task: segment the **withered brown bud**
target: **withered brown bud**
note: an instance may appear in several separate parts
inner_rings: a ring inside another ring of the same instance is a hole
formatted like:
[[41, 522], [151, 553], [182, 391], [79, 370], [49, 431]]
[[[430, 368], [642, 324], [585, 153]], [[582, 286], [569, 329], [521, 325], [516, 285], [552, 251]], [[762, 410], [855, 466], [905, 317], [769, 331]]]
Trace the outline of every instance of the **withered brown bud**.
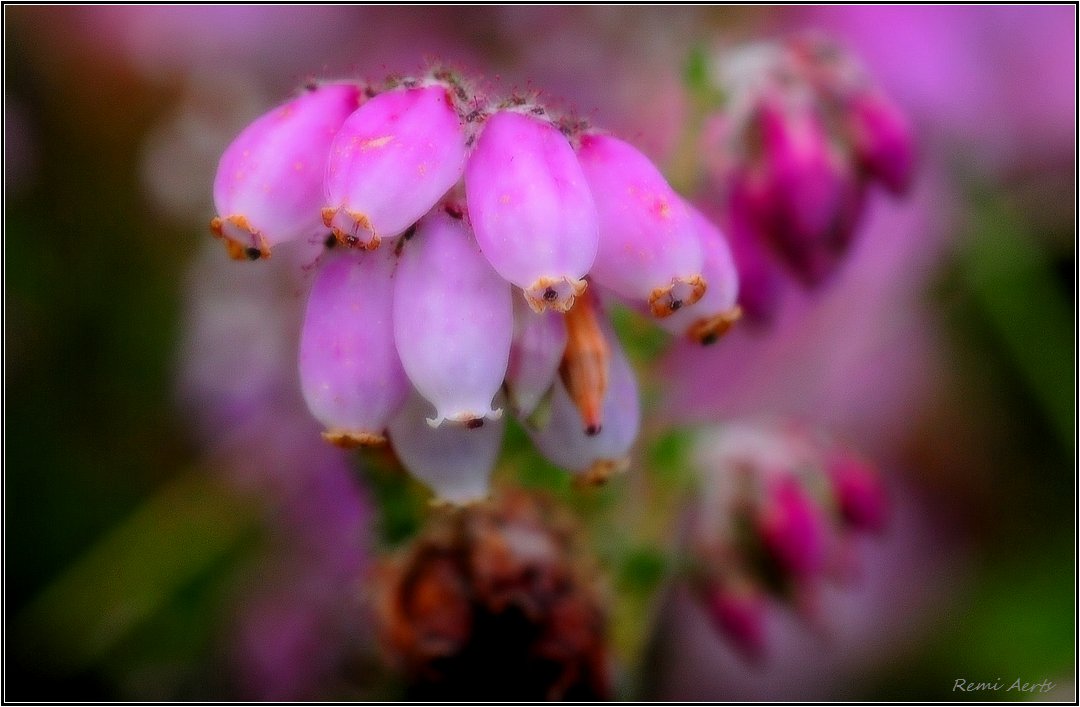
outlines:
[[576, 564], [574, 525], [548, 501], [516, 491], [489, 502], [456, 509], [440, 509], [418, 539], [400, 556], [387, 563], [380, 574], [378, 617], [380, 638], [387, 653], [406, 675], [406, 698], [426, 700], [595, 700], [610, 697], [604, 638], [605, 619], [588, 570]]

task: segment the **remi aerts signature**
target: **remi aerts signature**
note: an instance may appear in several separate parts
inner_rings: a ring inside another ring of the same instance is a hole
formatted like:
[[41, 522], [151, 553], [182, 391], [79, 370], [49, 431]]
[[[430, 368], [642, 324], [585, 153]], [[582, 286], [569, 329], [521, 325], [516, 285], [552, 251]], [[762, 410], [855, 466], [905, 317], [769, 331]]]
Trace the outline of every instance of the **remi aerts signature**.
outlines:
[[1013, 683], [1004, 682], [999, 678], [992, 682], [976, 682], [959, 678], [954, 681], [952, 691], [973, 692], [1000, 691], [1005, 692], [1028, 693], [1048, 693], [1057, 685], [1045, 678], [1042, 682], [1034, 683], [1025, 682], [1018, 677]]

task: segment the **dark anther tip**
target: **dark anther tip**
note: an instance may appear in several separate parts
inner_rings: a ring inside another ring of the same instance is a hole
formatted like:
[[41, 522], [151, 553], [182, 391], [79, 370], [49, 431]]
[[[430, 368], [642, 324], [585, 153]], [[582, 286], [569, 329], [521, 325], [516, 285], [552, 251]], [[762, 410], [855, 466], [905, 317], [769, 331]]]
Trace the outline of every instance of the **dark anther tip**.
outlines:
[[709, 346], [715, 343], [719, 340], [718, 334], [714, 332], [702, 336], [700, 343], [704, 346]]
[[543, 295], [543, 300], [550, 302], [556, 300], [558, 297], [558, 293], [554, 289], [549, 287], [545, 291]]
[[683, 302], [680, 300], [673, 300], [670, 304], [670, 309], [672, 312], [677, 311], [683, 306]]
[[467, 421], [464, 425], [469, 429], [475, 429], [483, 426], [484, 422], [483, 418], [474, 418]]
[[261, 258], [262, 254], [261, 249], [254, 247], [249, 247], [245, 249], [245, 254], [248, 259], [253, 261]]
[[333, 248], [337, 245], [337, 241], [336, 237], [332, 234], [328, 234], [324, 240], [324, 246], [329, 249]]
[[600, 433], [602, 427], [598, 424], [592, 424], [586, 427], [585, 432], [587, 436], [594, 436]]

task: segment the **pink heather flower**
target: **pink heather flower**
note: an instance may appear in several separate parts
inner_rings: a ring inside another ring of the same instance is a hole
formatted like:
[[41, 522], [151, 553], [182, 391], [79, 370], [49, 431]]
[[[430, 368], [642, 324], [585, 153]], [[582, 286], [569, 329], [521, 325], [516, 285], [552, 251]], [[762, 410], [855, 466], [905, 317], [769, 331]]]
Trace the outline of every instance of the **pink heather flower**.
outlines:
[[756, 524], [765, 548], [782, 570], [799, 580], [804, 580], [818, 575], [825, 568], [826, 554], [826, 532], [823, 513], [797, 479], [786, 475], [766, 481], [766, 496], [757, 512]]
[[389, 419], [406, 400], [409, 386], [394, 346], [392, 315], [394, 258], [392, 253], [331, 252], [325, 255], [310, 292], [301, 338], [299, 369], [303, 393], [312, 414], [327, 428], [323, 435], [328, 441], [346, 447], [384, 443], [383, 431]]
[[705, 345], [711, 344], [728, 331], [741, 316], [741, 312], [737, 305], [739, 290], [739, 278], [734, 259], [726, 238], [719, 228], [695, 207], [687, 203], [704, 253], [703, 275], [709, 285], [703, 297], [695, 304], [685, 307], [658, 321], [662, 327], [673, 334], [687, 336], [690, 340]]
[[536, 427], [527, 423], [526, 428], [538, 450], [553, 463], [573, 473], [586, 482], [598, 482], [623, 469], [628, 463], [627, 456], [636, 438], [640, 423], [640, 406], [635, 376], [625, 354], [609, 326], [604, 326], [604, 333], [609, 351], [607, 384], [602, 406], [603, 425], [598, 429], [588, 429], [577, 406], [561, 380], [555, 382], [550, 403], [550, 413], [542, 426]]
[[881, 478], [874, 468], [845, 449], [834, 453], [828, 463], [827, 470], [844, 521], [854, 529], [882, 532], [887, 524], [889, 513], [889, 502]]
[[566, 137], [546, 119], [504, 109], [488, 118], [464, 173], [469, 213], [480, 248], [500, 275], [523, 290], [526, 300], [535, 311], [567, 311], [586, 285], [583, 277], [590, 271], [597, 253], [598, 230], [596, 208], [575, 153]]
[[600, 240], [596, 259], [590, 274], [596, 282], [631, 301], [647, 303], [655, 317], [666, 317], [683, 306], [694, 304], [704, 294], [707, 284], [702, 275], [703, 255], [690, 214], [684, 203], [649, 160], [629, 144], [610, 136], [587, 133], [580, 138], [579, 159], [595, 201], [600, 222]]
[[515, 331], [511, 346], [505, 382], [508, 395], [515, 412], [524, 418], [532, 413], [553, 384], [567, 344], [567, 331], [563, 316], [553, 311], [536, 314], [523, 305], [515, 305]]
[[461, 177], [465, 166], [466, 140], [464, 126], [455, 109], [450, 90], [439, 82], [424, 87], [395, 89], [375, 96], [348, 117], [332, 145], [326, 177], [326, 208], [322, 210], [323, 222], [343, 244], [375, 248], [381, 240], [400, 236], [438, 202]]
[[260, 117], [241, 132], [222, 155], [214, 184], [214, 200], [218, 216], [210, 223], [213, 233], [224, 240], [232, 257], [255, 259], [269, 257], [273, 246], [279, 243], [317, 236], [325, 232], [320, 219], [320, 210], [324, 201], [324, 178], [330, 146], [338, 130], [362, 100], [358, 86], [344, 83], [322, 84]]
[[435, 411], [430, 404], [414, 391], [405, 406], [390, 422], [388, 432], [393, 449], [402, 463], [411, 474], [429, 486], [439, 499], [456, 504], [464, 504], [485, 498], [489, 493], [489, 481], [501, 446], [505, 424], [502, 419], [479, 429], [471, 429], [457, 425], [443, 425], [433, 429], [426, 421]]
[[479, 427], [485, 418], [497, 420], [503, 411], [491, 404], [501, 387], [507, 368], [513, 329], [512, 288], [495, 272], [480, 251], [466, 222], [443, 208], [437, 208], [419, 223], [415, 235], [404, 244], [394, 284], [394, 338], [403, 366], [414, 386], [436, 409], [436, 416], [428, 421], [436, 427], [446, 419]]
[[866, 90], [861, 92], [851, 100], [847, 114], [847, 128], [859, 166], [869, 175], [879, 180], [893, 193], [900, 194], [907, 192], [914, 174], [915, 152], [911, 128], [906, 118], [896, 105], [879, 91]]

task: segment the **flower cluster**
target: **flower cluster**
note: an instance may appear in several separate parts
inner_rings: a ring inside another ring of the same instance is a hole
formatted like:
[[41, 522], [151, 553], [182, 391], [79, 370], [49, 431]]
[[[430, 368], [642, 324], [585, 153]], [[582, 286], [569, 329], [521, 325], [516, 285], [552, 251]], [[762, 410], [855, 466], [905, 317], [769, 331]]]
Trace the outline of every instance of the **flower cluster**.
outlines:
[[326, 240], [308, 300], [300, 348], [300, 379], [306, 401], [330, 441], [345, 447], [390, 442], [406, 466], [448, 500], [462, 502], [483, 496], [501, 443], [503, 405], [510, 404], [542, 452], [562, 467], [600, 478], [619, 466], [636, 437], [639, 413], [635, 376], [605, 316], [603, 300], [617, 300], [654, 318], [670, 331], [710, 344], [739, 317], [737, 271], [722, 232], [674, 191], [653, 164], [631, 145], [573, 118], [555, 116], [532, 98], [487, 99], [454, 73], [438, 69], [422, 79], [395, 79], [378, 88], [345, 82], [315, 83], [298, 97], [251, 123], [223, 154], [213, 190], [218, 214], [211, 226], [234, 258], [262, 259], [282, 242]]
[[719, 61], [713, 79], [725, 99], [723, 109], [712, 116], [704, 138], [711, 176], [719, 190], [737, 259], [747, 281], [741, 300], [750, 316], [767, 317], [776, 300], [777, 277], [771, 274], [761, 249], [772, 249], [804, 284], [817, 285], [833, 273], [852, 240], [865, 207], [867, 186], [876, 182], [895, 194], [905, 193], [912, 181], [915, 161], [911, 128], [902, 112], [874, 83], [854, 58], [820, 36], [801, 36], [782, 44], [761, 44], [743, 48]]
[[767, 645], [766, 613], [770, 597], [794, 603], [805, 615], [813, 616], [815, 597], [823, 581], [842, 578], [851, 565], [850, 549], [855, 533], [884, 531], [890, 510], [883, 482], [874, 467], [845, 446], [796, 425], [743, 425], [729, 426], [700, 438], [695, 459], [703, 474], [705, 487], [687, 539], [696, 563], [693, 582], [718, 630], [748, 657], [759, 658]]

